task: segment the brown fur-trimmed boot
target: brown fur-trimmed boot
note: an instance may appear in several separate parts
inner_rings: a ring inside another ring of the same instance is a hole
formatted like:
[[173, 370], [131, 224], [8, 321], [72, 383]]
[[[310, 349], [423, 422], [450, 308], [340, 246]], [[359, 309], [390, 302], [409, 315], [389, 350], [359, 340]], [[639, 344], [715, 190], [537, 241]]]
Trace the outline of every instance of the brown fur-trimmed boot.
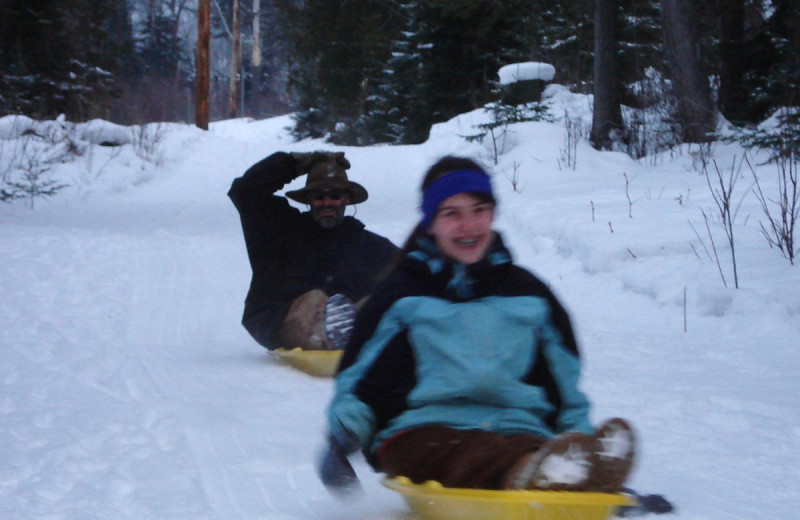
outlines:
[[308, 350], [325, 350], [329, 349], [325, 334], [323, 320], [324, 309], [328, 298], [323, 291], [316, 289], [305, 293], [293, 301], [286, 317], [281, 325], [279, 333], [280, 341], [288, 348], [298, 347]]
[[598, 441], [593, 436], [577, 432], [565, 432], [550, 439], [538, 451], [524, 455], [509, 471], [504, 480], [504, 489], [528, 489], [576, 491], [585, 489], [591, 473]]
[[635, 462], [636, 448], [636, 436], [630, 424], [622, 418], [613, 418], [604, 422], [597, 430], [594, 436], [596, 440], [595, 460], [591, 470], [587, 484], [587, 489], [592, 491], [617, 492], [628, 478]]

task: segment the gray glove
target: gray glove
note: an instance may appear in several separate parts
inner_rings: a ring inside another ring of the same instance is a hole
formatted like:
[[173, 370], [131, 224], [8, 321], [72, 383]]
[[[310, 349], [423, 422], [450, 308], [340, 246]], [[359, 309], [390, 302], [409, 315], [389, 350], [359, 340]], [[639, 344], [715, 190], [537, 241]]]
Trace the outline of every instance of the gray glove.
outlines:
[[345, 170], [350, 168], [350, 163], [344, 156], [344, 152], [312, 151], [314, 152], [294, 152], [289, 154], [298, 161], [296, 168], [297, 176], [305, 174], [316, 164], [323, 161], [335, 160]]
[[359, 496], [363, 491], [359, 480], [347, 457], [358, 449], [359, 443], [358, 438], [343, 427], [340, 423], [336, 423], [329, 434], [326, 448], [318, 462], [318, 474], [325, 487], [331, 494], [340, 499], [345, 500]]
[[335, 294], [329, 298], [324, 308], [323, 315], [324, 330], [329, 346], [333, 350], [339, 350], [344, 348], [349, 340], [352, 332], [355, 314], [357, 309], [355, 304], [346, 296], [342, 294]]
[[342, 500], [347, 500], [358, 496], [364, 492], [359, 480], [347, 457], [348, 450], [332, 436], [328, 440], [328, 445], [318, 464], [318, 474], [325, 487], [332, 495]]

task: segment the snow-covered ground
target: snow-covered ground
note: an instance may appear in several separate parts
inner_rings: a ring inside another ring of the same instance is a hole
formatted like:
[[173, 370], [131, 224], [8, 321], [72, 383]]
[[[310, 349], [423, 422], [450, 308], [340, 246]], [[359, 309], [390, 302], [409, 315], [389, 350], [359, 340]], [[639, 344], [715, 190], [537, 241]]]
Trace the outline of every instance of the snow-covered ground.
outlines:
[[[386, 489], [361, 458], [355, 461], [367, 494], [347, 505], [332, 499], [315, 476], [314, 461], [323, 439], [324, 410], [332, 389], [332, 380], [312, 377], [282, 365], [252, 340], [238, 323], [250, 273], [236, 212], [225, 195], [231, 181], [257, 160], [277, 150], [333, 149], [322, 141], [293, 142], [286, 131], [290, 118], [214, 122], [208, 132], [184, 125], [163, 125], [147, 162], [128, 145], [116, 149], [87, 143], [81, 157], [53, 164], [49, 174], [72, 186], [28, 209], [23, 200], [0, 206], [0, 517], [5, 520], [55, 519], [208, 520], [408, 520], [412, 518], [400, 496]], [[642, 493], [662, 493], [679, 508], [670, 518], [693, 520], [792, 520], [800, 508], [800, 271], [767, 244], [758, 226], [764, 220], [746, 167], [733, 195], [742, 204], [734, 225], [740, 289], [734, 289], [729, 246], [715, 220], [707, 230], [700, 210], [715, 216], [712, 196], [690, 148], [636, 162], [623, 154], [593, 151], [584, 141], [578, 145], [575, 170], [565, 167], [565, 125], [561, 122], [514, 125], [496, 166], [486, 146], [463, 140], [485, 116], [477, 110], [435, 127], [428, 142], [414, 146], [343, 147], [353, 165], [350, 177], [368, 187], [370, 198], [356, 213], [369, 227], [400, 244], [417, 219], [417, 186], [427, 165], [450, 152], [482, 158], [492, 168], [500, 202], [499, 226], [518, 261], [548, 281], [572, 314], [585, 357], [584, 388], [593, 400], [595, 422], [616, 414], [630, 419], [638, 429], [642, 453], [630, 485]], [[717, 144], [712, 153], [723, 173], [742, 157], [740, 147]], [[561, 91], [553, 114], [586, 109], [587, 99]], [[6, 133], [0, 144], [0, 164], [4, 169], [22, 139]], [[773, 167], [757, 166], [764, 190], [776, 189]], [[720, 265], [710, 258], [710, 229], [720, 256]]]

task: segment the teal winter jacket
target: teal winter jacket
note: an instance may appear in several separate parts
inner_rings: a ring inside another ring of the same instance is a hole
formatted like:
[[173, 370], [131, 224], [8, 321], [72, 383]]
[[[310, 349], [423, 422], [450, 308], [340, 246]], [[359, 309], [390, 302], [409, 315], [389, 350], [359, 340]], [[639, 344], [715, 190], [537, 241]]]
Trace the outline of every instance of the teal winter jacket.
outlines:
[[548, 437], [569, 430], [591, 433], [588, 401], [578, 387], [580, 364], [577, 346], [567, 313], [542, 281], [511, 262], [510, 255], [497, 234], [486, 259], [468, 267], [442, 259], [432, 241], [425, 234], [417, 234], [417, 246], [378, 287], [357, 316], [352, 338], [343, 356], [336, 379], [336, 391], [329, 408], [329, 426], [332, 434], [357, 437], [369, 462], [375, 465], [375, 455], [384, 441], [404, 430], [432, 424], [460, 429], [478, 429], [504, 434], [528, 433]]

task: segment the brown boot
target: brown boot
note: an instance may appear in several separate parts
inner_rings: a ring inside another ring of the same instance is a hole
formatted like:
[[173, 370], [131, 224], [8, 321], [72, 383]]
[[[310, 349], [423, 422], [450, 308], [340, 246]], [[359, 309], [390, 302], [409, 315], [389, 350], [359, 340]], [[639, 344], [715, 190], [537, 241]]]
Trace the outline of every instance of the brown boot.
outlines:
[[635, 460], [636, 446], [636, 437], [632, 428], [628, 422], [620, 418], [613, 418], [604, 422], [597, 430], [594, 436], [597, 442], [596, 461], [591, 470], [587, 484], [587, 489], [594, 491], [611, 492], [618, 492], [630, 474]]
[[316, 289], [308, 292], [295, 299], [292, 303], [286, 317], [280, 327], [279, 336], [282, 346], [289, 349], [298, 347], [308, 350], [328, 350], [324, 329], [323, 314], [328, 297], [323, 291]]
[[542, 446], [538, 451], [524, 455], [509, 471], [504, 480], [504, 489], [576, 490], [584, 490], [592, 468], [597, 439], [592, 436], [577, 432], [565, 432], [554, 437]]

